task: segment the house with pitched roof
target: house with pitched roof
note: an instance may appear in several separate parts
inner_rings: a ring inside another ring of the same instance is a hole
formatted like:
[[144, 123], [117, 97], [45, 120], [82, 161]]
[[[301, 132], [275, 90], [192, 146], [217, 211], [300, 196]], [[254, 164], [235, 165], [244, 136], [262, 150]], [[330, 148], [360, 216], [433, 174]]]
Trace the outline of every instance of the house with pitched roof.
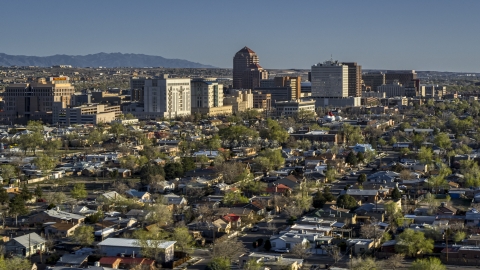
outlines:
[[35, 233], [25, 234], [25, 235], [13, 238], [5, 244], [5, 254], [12, 255], [24, 257], [29, 257], [32, 255], [37, 253], [38, 251], [43, 252], [46, 250], [46, 240], [42, 238], [42, 237]]

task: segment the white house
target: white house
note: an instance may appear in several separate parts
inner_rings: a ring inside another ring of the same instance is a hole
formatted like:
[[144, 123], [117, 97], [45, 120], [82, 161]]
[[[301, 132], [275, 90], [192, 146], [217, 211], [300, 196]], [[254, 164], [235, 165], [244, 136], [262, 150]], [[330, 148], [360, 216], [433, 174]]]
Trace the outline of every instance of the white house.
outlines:
[[301, 235], [296, 234], [294, 235], [289, 235], [285, 234], [280, 236], [276, 235], [275, 235], [270, 238], [271, 246], [272, 244], [272, 249], [275, 249], [286, 248], [291, 250], [294, 246], [298, 244], [302, 244], [306, 245], [310, 243], [307, 239]]
[[[138, 239], [116, 238], [108, 238], [98, 244], [100, 255], [105, 256], [116, 256], [119, 254], [129, 255], [133, 257], [142, 257], [141, 250], [141, 246], [137, 244]], [[164, 262], [171, 262], [174, 258], [174, 245], [177, 241], [160, 241], [152, 240], [150, 244], [151, 245], [164, 250], [163, 258], [162, 258]]]

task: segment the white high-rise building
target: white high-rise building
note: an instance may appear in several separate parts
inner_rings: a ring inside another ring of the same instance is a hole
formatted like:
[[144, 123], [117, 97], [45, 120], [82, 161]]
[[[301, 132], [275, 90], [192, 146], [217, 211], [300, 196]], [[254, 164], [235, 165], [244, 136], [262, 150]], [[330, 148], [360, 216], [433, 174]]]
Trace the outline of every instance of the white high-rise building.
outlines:
[[224, 115], [232, 113], [232, 106], [230, 105], [224, 106], [224, 102], [223, 85], [218, 83], [217, 78], [205, 78], [203, 79], [200, 78], [196, 79], [192, 79], [191, 84], [191, 95], [192, 113], [198, 113], [205, 114], [210, 116], [215, 115]]
[[327, 62], [315, 64], [311, 68], [311, 97], [348, 97], [348, 65], [343, 65], [337, 61], [325, 61]]
[[191, 86], [190, 79], [186, 78], [168, 78], [168, 75], [164, 75], [164, 79], [149, 79], [145, 80], [144, 91], [144, 113], [147, 113], [148, 115], [169, 118], [174, 118], [178, 116], [191, 115]]

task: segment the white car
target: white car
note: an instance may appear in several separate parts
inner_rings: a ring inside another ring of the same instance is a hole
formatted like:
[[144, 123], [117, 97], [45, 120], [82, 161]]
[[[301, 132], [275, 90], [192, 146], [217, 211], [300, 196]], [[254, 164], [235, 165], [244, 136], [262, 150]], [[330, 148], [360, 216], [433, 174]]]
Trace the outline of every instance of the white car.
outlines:
[[287, 248], [281, 248], [273, 250], [278, 253], [289, 253], [289, 249]]

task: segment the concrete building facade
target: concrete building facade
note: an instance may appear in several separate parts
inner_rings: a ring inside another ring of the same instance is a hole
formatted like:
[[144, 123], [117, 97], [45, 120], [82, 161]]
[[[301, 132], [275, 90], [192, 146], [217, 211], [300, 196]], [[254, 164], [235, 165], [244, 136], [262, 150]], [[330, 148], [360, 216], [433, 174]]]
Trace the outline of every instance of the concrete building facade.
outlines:
[[113, 121], [119, 117], [122, 112], [119, 105], [115, 105], [111, 106], [103, 104], [92, 104], [75, 107], [68, 108], [63, 106], [62, 102], [55, 102], [52, 117], [52, 122], [55, 124], [71, 125], [72, 124], [90, 124], [109, 123]]
[[347, 66], [348, 68], [348, 96], [351, 97], [359, 97], [361, 96], [362, 86], [362, 67], [355, 62], [343, 62], [342, 64]]
[[290, 101], [280, 101], [275, 103], [275, 114], [278, 116], [288, 116], [295, 115], [300, 111], [309, 111], [315, 113], [315, 100], [292, 100]]
[[253, 107], [253, 94], [251, 90], [234, 90], [231, 94], [230, 96], [224, 98], [224, 105], [231, 105], [232, 107], [232, 112], [236, 113], [237, 112], [242, 112], [246, 110], [254, 108]]
[[327, 62], [316, 64], [311, 67], [311, 97], [348, 97], [348, 66], [342, 64], [337, 61], [325, 61]]
[[[248, 87], [243, 85], [244, 72], [248, 68], [253, 64], [259, 64], [259, 59], [257, 55], [254, 51], [246, 46], [236, 53], [233, 59], [233, 89], [243, 89]], [[260, 84], [260, 80], [258, 83]]]
[[144, 112], [158, 117], [170, 118], [174, 118], [178, 116], [185, 116], [191, 114], [191, 84], [190, 79], [184, 78], [168, 78], [168, 75], [164, 75], [163, 79], [151, 79], [145, 80], [144, 93]]
[[385, 93], [386, 97], [394, 97], [398, 96], [402, 97], [405, 96], [405, 88], [397, 81], [394, 82], [390, 84], [386, 84], [378, 87], [378, 92], [383, 93]]

